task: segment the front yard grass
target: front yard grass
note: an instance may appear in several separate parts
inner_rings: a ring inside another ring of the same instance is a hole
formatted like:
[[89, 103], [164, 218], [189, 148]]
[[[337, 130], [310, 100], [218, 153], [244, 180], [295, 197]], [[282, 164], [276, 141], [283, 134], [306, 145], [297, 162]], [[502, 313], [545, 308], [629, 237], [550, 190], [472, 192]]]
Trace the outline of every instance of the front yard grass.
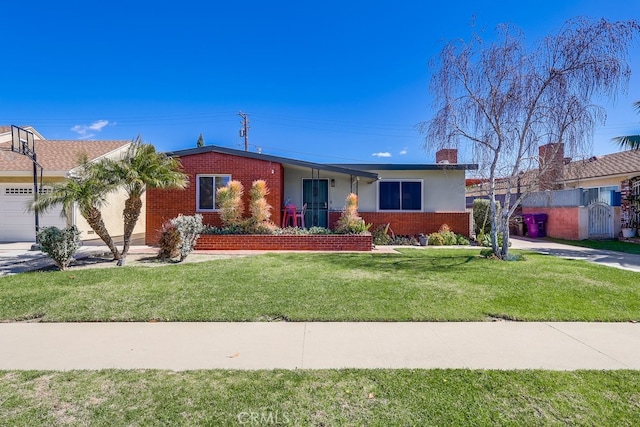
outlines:
[[404, 370], [247, 371], [193, 371], [181, 372], [146, 370], [126, 371], [113, 370], [56, 372], [22, 371], [0, 371], [0, 418], [3, 426], [91, 425], [96, 426], [166, 425], [196, 426], [277, 425], [308, 426], [430, 426], [546, 425], [629, 426], [640, 424], [640, 371], [587, 371], [561, 372], [539, 371]]
[[391, 321], [485, 321], [495, 317], [527, 321], [640, 321], [640, 289], [637, 273], [534, 253], [525, 253], [525, 261], [501, 262], [480, 257], [477, 249], [443, 249], [433, 250], [403, 249], [401, 254], [337, 253], [295, 253], [273, 254], [158, 267], [127, 267], [27, 273], [0, 278], [0, 320], [13, 321], [36, 319], [47, 322], [80, 321]]

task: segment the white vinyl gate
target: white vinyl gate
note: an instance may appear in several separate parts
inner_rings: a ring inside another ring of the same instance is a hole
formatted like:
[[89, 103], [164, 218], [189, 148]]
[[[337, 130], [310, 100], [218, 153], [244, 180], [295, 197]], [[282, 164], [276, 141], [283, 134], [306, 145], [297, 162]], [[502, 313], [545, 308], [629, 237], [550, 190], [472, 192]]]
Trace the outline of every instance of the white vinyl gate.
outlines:
[[613, 238], [613, 208], [608, 203], [600, 201], [594, 201], [588, 205], [588, 229], [589, 239], [604, 239]]

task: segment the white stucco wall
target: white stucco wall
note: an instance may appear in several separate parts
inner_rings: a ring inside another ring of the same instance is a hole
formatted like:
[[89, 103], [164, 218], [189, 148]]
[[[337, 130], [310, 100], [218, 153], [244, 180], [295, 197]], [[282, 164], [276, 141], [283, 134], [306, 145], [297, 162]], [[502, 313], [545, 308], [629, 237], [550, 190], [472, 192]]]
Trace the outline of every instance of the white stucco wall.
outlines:
[[[369, 170], [378, 173], [382, 180], [403, 179], [417, 179], [422, 181], [423, 197], [423, 212], [465, 212], [465, 170], [436, 170], [430, 171], [422, 170], [418, 171], [402, 170]], [[343, 210], [345, 198], [351, 190], [351, 176], [327, 171], [320, 171], [319, 179], [329, 179], [329, 210], [338, 211]], [[293, 167], [285, 167], [285, 175], [283, 201], [288, 197], [297, 206], [302, 205], [302, 185], [303, 179], [311, 179], [311, 170]], [[378, 188], [378, 182], [363, 177], [357, 178], [353, 176], [353, 180], [358, 179], [357, 186], [359, 198], [359, 210], [363, 212], [377, 212]], [[335, 187], [331, 187], [331, 179], [335, 179]], [[354, 183], [354, 192], [356, 187]]]
[[[124, 234], [124, 226], [122, 214], [127, 196], [126, 191], [122, 190], [111, 194], [107, 198], [107, 202], [101, 210], [104, 223], [112, 237], [121, 236]], [[80, 214], [76, 207], [75, 218], [75, 224], [82, 233], [80, 237], [84, 240], [100, 239], [93, 231], [84, 218]], [[146, 203], [146, 197], [143, 193], [142, 199], [143, 203], [139, 219], [134, 230], [134, 234], [145, 233]]]

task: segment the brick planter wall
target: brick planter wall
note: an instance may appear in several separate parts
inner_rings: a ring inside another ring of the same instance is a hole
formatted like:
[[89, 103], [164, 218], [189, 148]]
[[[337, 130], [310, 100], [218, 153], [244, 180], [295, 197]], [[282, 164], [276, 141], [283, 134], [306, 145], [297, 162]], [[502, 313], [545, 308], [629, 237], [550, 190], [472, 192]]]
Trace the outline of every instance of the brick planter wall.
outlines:
[[[468, 236], [470, 231], [470, 214], [466, 212], [358, 212], [367, 224], [373, 224], [369, 231], [373, 231], [377, 226], [382, 225], [391, 224], [391, 228], [396, 235], [408, 235], [413, 236], [421, 233], [428, 234], [438, 231], [443, 224], [447, 224], [456, 233]], [[340, 212], [330, 212], [330, 216], [329, 220], [333, 227], [340, 216]]]
[[196, 246], [195, 250], [298, 250], [321, 251], [372, 251], [372, 235], [366, 235], [201, 235]]

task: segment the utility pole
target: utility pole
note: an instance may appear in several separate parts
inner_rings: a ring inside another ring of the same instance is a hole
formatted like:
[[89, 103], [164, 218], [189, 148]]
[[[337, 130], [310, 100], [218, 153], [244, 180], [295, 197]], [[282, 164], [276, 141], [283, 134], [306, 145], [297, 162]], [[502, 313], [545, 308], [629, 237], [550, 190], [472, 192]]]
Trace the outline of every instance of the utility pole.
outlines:
[[249, 123], [248, 115], [242, 112], [237, 113], [242, 119], [240, 123], [241, 123], [240, 136], [245, 138], [244, 139], [244, 150], [248, 152], [249, 142], [248, 134], [249, 128], [248, 122]]

